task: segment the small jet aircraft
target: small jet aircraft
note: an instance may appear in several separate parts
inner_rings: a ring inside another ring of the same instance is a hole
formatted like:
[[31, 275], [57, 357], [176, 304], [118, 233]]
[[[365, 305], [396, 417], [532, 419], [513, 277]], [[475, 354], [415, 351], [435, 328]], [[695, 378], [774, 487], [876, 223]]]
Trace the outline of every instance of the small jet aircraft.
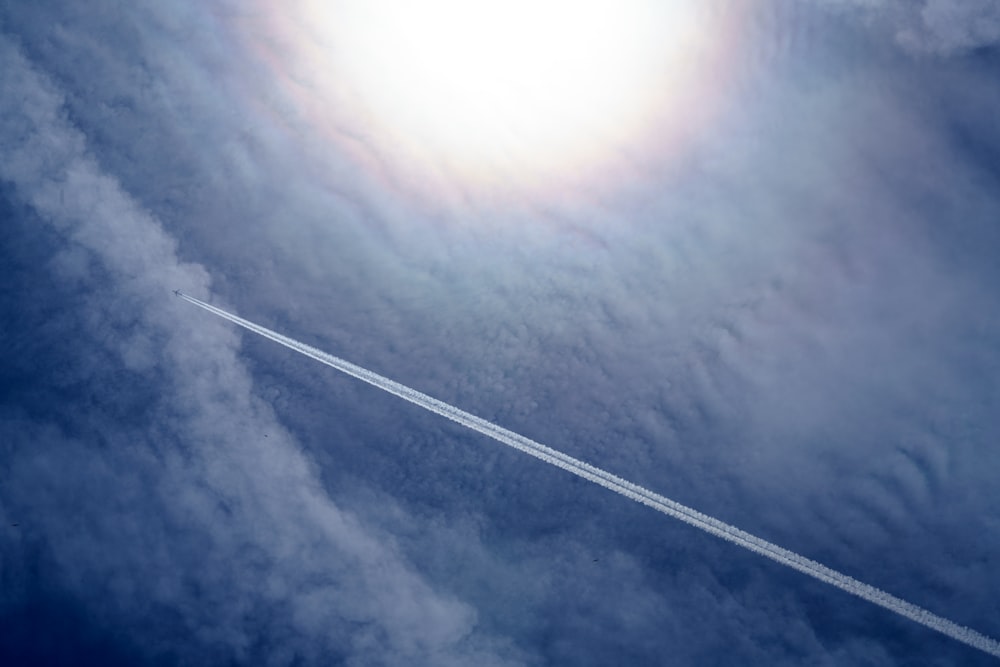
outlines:
[[180, 289], [176, 289], [172, 292], [176, 295], [174, 296], [180, 296], [181, 294], [179, 290]]

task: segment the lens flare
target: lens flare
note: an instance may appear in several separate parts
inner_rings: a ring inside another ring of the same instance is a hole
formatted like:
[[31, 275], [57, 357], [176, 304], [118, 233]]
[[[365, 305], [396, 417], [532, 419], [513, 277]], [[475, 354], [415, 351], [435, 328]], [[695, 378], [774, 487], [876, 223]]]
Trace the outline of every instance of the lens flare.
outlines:
[[642, 97], [651, 85], [656, 41], [649, 28], [651, 20], [633, 3], [581, 2], [534, 2], [515, 0], [485, 5], [457, 0], [438, 0], [426, 3], [407, 3], [403, 11], [386, 11], [384, 2], [366, 5], [352, 32], [353, 48], [360, 58], [356, 81], [382, 122], [416, 141], [435, 148], [463, 162], [497, 158], [516, 146], [541, 154], [574, 150], [574, 143], [606, 139], [621, 128], [631, 125], [642, 106]]
[[329, 127], [350, 128], [352, 136], [376, 147], [380, 160], [412, 168], [446, 169], [468, 181], [494, 178], [498, 173], [526, 178], [590, 167], [634, 139], [691, 75], [692, 63], [705, 52], [705, 15], [691, 0], [425, 0], [419, 3], [395, 0], [303, 0], [286, 8], [274, 24], [283, 24], [281, 44], [271, 61], [296, 91], [297, 103], [308, 109], [311, 122]]

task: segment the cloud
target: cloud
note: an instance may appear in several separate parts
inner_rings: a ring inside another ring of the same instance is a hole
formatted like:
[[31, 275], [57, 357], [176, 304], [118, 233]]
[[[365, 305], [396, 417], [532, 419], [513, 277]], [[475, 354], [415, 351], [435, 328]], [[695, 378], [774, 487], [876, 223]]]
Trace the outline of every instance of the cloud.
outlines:
[[551, 465], [557, 467], [692, 526], [834, 586], [996, 657], [1000, 657], [1000, 643], [878, 589], [718, 520], [614, 475], [604, 470], [569, 456], [385, 377], [266, 328], [185, 294], [177, 293], [179, 297], [231, 322], [304, 355], [469, 428]]
[[[16, 344], [2, 366], [8, 403], [2, 442], [16, 447], [17, 497], [1, 495], [3, 508], [43, 525], [44, 559], [9, 551], [61, 586], [107, 634], [140, 627], [139, 638], [191, 637], [190, 655], [285, 654], [298, 649], [386, 659], [407, 642], [406, 618], [444, 614], [436, 641], [443, 647], [488, 647], [515, 660], [605, 664], [620, 656], [657, 665], [667, 653], [681, 664], [873, 664], [958, 661], [960, 647], [942, 646], [910, 624], [725, 549], [711, 539], [493, 447], [252, 340], [236, 362], [234, 333], [176, 308], [169, 289], [187, 286], [247, 315], [400, 380], [828, 563], [991, 634], [997, 613], [989, 556], [995, 549], [987, 511], [995, 492], [996, 392], [995, 212], [991, 76], [955, 72], [975, 59], [956, 58], [948, 67], [871, 48], [872, 39], [894, 39], [902, 21], [867, 32], [812, 7], [737, 26], [760, 32], [725, 43], [733, 52], [708, 85], [721, 90], [718, 113], [678, 146], [656, 135], [609, 167], [609, 181], [594, 189], [512, 202], [477, 199], [433, 163], [440, 199], [415, 201], [406, 184], [384, 179], [367, 147], [345, 126], [334, 143], [308, 125], [225, 20], [180, 1], [147, 9], [11, 2], [1, 10], [61, 110], [50, 124], [27, 121], [14, 99], [4, 149], [27, 175], [1, 190], [17, 224], [3, 226], [25, 278], [10, 280], [2, 334]], [[355, 531], [387, 549], [393, 588], [414, 591], [396, 617], [378, 611], [383, 596], [368, 596]], [[149, 605], [130, 599], [128, 582], [153, 580], [168, 571]], [[334, 497], [333, 513], [281, 510], [293, 502], [322, 508]], [[952, 130], [965, 131], [979, 163], [953, 142]], [[124, 554], [106, 556], [84, 537], [96, 535]], [[129, 262], [146, 239], [160, 249]], [[524, 656], [488, 635], [513, 637]]]
[[902, 30], [899, 37], [903, 44], [913, 48], [935, 51], [941, 53], [954, 53], [992, 45], [1000, 41], [1000, 6], [989, 0], [965, 0], [961, 2], [951, 2], [947, 0], [927, 0], [920, 12], [921, 26]]
[[1000, 6], [992, 0], [827, 0], [826, 5], [846, 6], [859, 12], [865, 19], [881, 29], [891, 32], [899, 45], [912, 53], [945, 56], [959, 55], [979, 48], [995, 46], [1000, 40]]
[[[172, 287], [207, 295], [209, 276], [203, 268], [178, 260], [176, 242], [100, 165], [85, 136], [71, 124], [57, 85], [28, 61], [14, 40], [0, 36], [0, 146], [4, 155], [0, 178], [60, 240], [50, 266], [77, 296], [49, 343], [69, 347], [75, 355], [64, 386], [77, 388], [61, 398], [68, 406], [90, 404], [81, 412], [67, 414], [61, 426], [43, 424], [22, 412], [7, 410], [0, 422], [7, 482], [0, 497], [5, 513], [19, 515], [26, 531], [41, 537], [52, 568], [47, 574], [86, 608], [88, 617], [134, 632], [133, 648], [159, 659], [200, 662], [252, 661], [259, 664], [284, 664], [296, 657], [315, 665], [337, 656], [348, 664], [451, 663], [503, 664], [506, 648], [476, 634], [474, 612], [460, 601], [438, 593], [415, 572], [386, 536], [373, 533], [327, 498], [312, 464], [255, 393], [250, 376], [239, 360], [236, 334], [207, 322], [182, 325]], [[121, 412], [122, 401], [146, 380], [162, 388], [135, 412]], [[2, 542], [4, 561], [11, 561], [20, 548], [8, 538]], [[18, 609], [7, 593], [5, 607]]]

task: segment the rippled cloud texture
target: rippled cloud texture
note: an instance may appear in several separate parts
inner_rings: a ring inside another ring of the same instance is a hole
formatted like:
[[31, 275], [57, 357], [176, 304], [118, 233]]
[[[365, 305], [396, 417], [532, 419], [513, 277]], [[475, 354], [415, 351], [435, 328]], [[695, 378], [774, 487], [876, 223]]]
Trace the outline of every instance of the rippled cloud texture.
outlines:
[[0, 207], [4, 279], [0, 291], [0, 664], [466, 665], [995, 664], [989, 657], [516, 454], [197, 312], [170, 294], [178, 288], [417, 388], [987, 634], [1000, 636], [998, 472], [1000, 468], [1000, 128], [1000, 14], [991, 3], [869, 1], [709, 3], [707, 48], [643, 133], [620, 140], [601, 165], [549, 174], [542, 188], [501, 164], [489, 189], [464, 180], [462, 171], [408, 145], [405, 158], [364, 122], [351, 90], [321, 77], [301, 55], [314, 36], [294, 5], [177, 2], [139, 10], [114, 3], [8, 3], [0, 7]]

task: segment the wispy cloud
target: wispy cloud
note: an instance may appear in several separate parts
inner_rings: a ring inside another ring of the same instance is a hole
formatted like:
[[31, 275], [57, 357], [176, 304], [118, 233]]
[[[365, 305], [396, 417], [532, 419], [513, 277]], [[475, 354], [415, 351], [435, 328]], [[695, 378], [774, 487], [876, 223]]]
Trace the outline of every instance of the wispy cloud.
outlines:
[[857, 12], [872, 24], [894, 36], [898, 44], [913, 53], [947, 56], [960, 54], [979, 48], [992, 46], [1000, 42], [1000, 7], [991, 0], [916, 0], [824, 0], [825, 4], [841, 7], [847, 7]]
[[[797, 575], [499, 447], [467, 447], [470, 433], [355, 382], [312, 371], [307, 361], [248, 338], [244, 358], [227, 327], [191, 323], [168, 293], [177, 286], [345, 351], [362, 363], [590, 461], [691, 505], [995, 636], [1000, 596], [989, 556], [1000, 547], [988, 509], [996, 499], [1000, 319], [996, 176], [998, 91], [990, 47], [942, 46], [920, 14], [930, 3], [799, 2], [711, 3], [720, 24], [719, 61], [643, 140], [616, 153], [591, 189], [568, 182], [528, 198], [479, 198], [447, 165], [420, 162], [434, 191], [392, 177], [373, 138], [344, 112], [348, 91], [331, 76], [330, 107], [305, 111], [281, 86], [319, 73], [298, 61], [277, 72], [251, 48], [248, 28], [280, 53], [311, 38], [284, 3], [209, 5], [188, 0], [150, 5], [56, 1], [0, 4], [0, 22], [22, 45], [4, 66], [0, 247], [6, 279], [0, 286], [0, 395], [4, 424], [0, 512], [30, 519], [3, 532], [3, 595], [42, 577], [93, 629], [113, 635], [141, 626], [139, 657], [167, 649], [169, 634], [190, 655], [282, 654], [326, 645], [330, 657], [394, 655], [390, 634], [405, 644], [407, 618], [434, 616], [420, 594], [398, 600], [397, 625], [379, 619], [390, 592], [370, 596], [342, 521], [282, 508], [309, 496], [390, 553], [388, 570], [436, 600], [447, 610], [436, 640], [448, 656], [474, 646], [516, 660], [571, 664], [659, 664], [668, 652], [680, 664], [864, 664], [990, 660], [924, 629], [808, 580], [775, 586]], [[166, 573], [147, 605], [128, 593], [134, 582], [156, 581], [150, 565]], [[899, 45], [907, 28], [928, 41], [920, 48]], [[280, 36], [264, 10], [273, 7], [289, 24]]]
[[[503, 664], [505, 648], [476, 637], [474, 612], [459, 601], [436, 593], [385, 538], [369, 531], [327, 498], [312, 464], [255, 393], [249, 375], [236, 358], [236, 339], [224, 330], [208, 328], [190, 338], [164, 303], [172, 286], [204, 291], [210, 279], [202, 268], [179, 261], [175, 242], [99, 163], [67, 114], [57, 85], [31, 64], [11, 39], [0, 36], [0, 142], [4, 155], [0, 176], [64, 241], [67, 253], [82, 252], [89, 258], [74, 278], [98, 286], [80, 307], [85, 336], [102, 351], [78, 372], [96, 382], [110, 362], [142, 377], [171, 378], [137, 423], [91, 422], [99, 447], [57, 427], [40, 427], [24, 415], [7, 414], [3, 421], [4, 467], [10, 473], [1, 498], [8, 512], [16, 510], [27, 528], [43, 536], [55, 568], [49, 574], [75, 595], [92, 616], [132, 630], [136, 642], [155, 656], [187, 662], [288, 661], [297, 656], [313, 661], [334, 655], [349, 663]], [[18, 546], [4, 541], [4, 560], [13, 558]], [[74, 279], [66, 260], [64, 278]]]
[[839, 572], [625, 480], [600, 468], [574, 458], [385, 377], [244, 319], [185, 294], [179, 293], [181, 298], [246, 329], [400, 397], [425, 409], [452, 420], [511, 447], [720, 538], [850, 593], [986, 653], [1000, 658], [1000, 642]]

